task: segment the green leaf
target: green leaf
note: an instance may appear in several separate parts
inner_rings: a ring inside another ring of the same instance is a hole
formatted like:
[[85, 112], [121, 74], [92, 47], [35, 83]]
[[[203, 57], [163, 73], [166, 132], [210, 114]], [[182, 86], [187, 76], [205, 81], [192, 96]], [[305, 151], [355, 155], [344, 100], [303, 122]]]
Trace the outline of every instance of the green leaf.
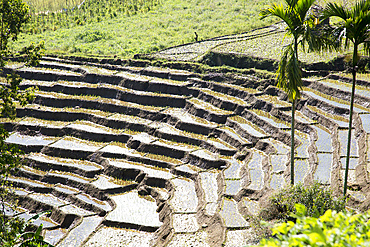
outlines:
[[282, 223], [277, 225], [272, 229], [272, 233], [273, 235], [280, 234], [286, 234], [288, 231], [287, 223]]
[[330, 209], [328, 210], [324, 213], [325, 214], [321, 216], [320, 219], [322, 222], [330, 222], [332, 219], [332, 210]]
[[306, 216], [307, 212], [306, 207], [302, 204], [298, 204], [300, 203], [296, 204], [295, 203], [296, 214], [298, 217], [302, 217]]
[[322, 228], [321, 228], [317, 225], [315, 225], [311, 230], [312, 233], [308, 234], [309, 238], [312, 243], [326, 243], [326, 237], [324, 233]]
[[40, 225], [37, 229], [35, 233], [34, 238], [38, 239], [42, 239], [44, 238], [40, 235], [42, 230], [43, 226], [41, 223]]

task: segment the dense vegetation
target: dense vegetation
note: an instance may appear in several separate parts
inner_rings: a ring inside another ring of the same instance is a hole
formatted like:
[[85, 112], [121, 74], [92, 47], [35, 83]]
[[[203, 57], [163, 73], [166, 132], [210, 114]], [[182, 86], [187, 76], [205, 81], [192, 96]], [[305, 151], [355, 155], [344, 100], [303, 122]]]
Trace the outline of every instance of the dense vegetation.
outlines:
[[259, 246], [271, 247], [290, 246], [302, 247], [305, 246], [320, 246], [324, 247], [341, 246], [369, 246], [370, 242], [370, 237], [369, 233], [370, 227], [369, 214], [354, 214], [350, 212], [339, 212], [328, 210], [321, 217], [313, 217], [307, 216], [306, 208], [301, 204], [297, 204], [296, 207], [295, 223], [291, 221], [278, 224], [273, 228], [273, 233], [274, 237], [269, 239], [262, 239]]
[[318, 217], [324, 214], [328, 210], [343, 211], [345, 208], [345, 202], [344, 198], [335, 198], [330, 190], [324, 188], [317, 182], [309, 186], [298, 184], [294, 186], [290, 186], [282, 189], [272, 196], [267, 203], [267, 205], [261, 213], [262, 217], [269, 220], [274, 219], [284, 220], [285, 221], [291, 219], [291, 215], [297, 213], [295, 207], [296, 204], [301, 204], [305, 206], [307, 216], [311, 216]]
[[[39, 216], [32, 217], [27, 222], [17, 217], [11, 217], [11, 213], [16, 209], [17, 205], [16, 198], [11, 189], [12, 185], [8, 179], [22, 164], [22, 151], [15, 145], [6, 143], [6, 139], [10, 135], [0, 123], [0, 246], [6, 247], [19, 246], [51, 246], [44, 241], [41, 235], [42, 225], [39, 226], [36, 231], [28, 231], [34, 227], [29, 224]], [[17, 39], [23, 25], [29, 21], [29, 7], [21, 0], [0, 0], [0, 21], [1, 25], [0, 32], [0, 67], [6, 65], [7, 61], [5, 58], [13, 55], [11, 50], [8, 47], [9, 41]], [[0, 95], [0, 117], [14, 119], [16, 116], [16, 104], [23, 106], [33, 99], [33, 87], [24, 91], [20, 90], [19, 85], [22, 80], [18, 75], [13, 74], [7, 75], [6, 80], [1, 76]], [[23, 48], [24, 58], [25, 65], [36, 65], [40, 56], [39, 52], [42, 48], [43, 44], [36, 45], [32, 44]]]
[[[148, 53], [172, 46], [195, 41], [195, 32], [197, 32], [200, 40], [222, 35], [239, 33], [270, 24], [278, 19], [259, 20], [258, 12], [271, 2], [264, 0], [259, 1], [243, 0], [210, 1], [190, 0], [132, 0], [128, 1], [118, 0], [107, 1], [93, 0], [28, 0], [32, 14], [32, 20], [25, 30], [29, 33], [23, 37], [13, 46], [18, 49], [31, 41], [46, 41], [47, 53], [56, 53], [86, 55], [116, 55], [120, 57], [129, 57], [137, 53]], [[257, 54], [271, 50], [265, 46], [275, 40], [258, 39], [261, 49], [250, 51]], [[241, 42], [222, 48], [238, 52], [250, 46], [250, 44]], [[261, 55], [280, 54], [280, 46], [279, 45], [277, 51]], [[319, 0], [318, 4], [324, 5], [328, 0]], [[350, 4], [356, 0], [347, 0], [346, 4]], [[305, 60], [311, 61], [312, 55]]]
[[[148, 11], [158, 4], [160, 0], [113, 0], [107, 1], [85, 0], [80, 3], [76, 1], [66, 2], [64, 7], [59, 0], [52, 3], [43, 3], [43, 1], [35, 1], [32, 17], [30, 22], [26, 29], [27, 33], [40, 33], [47, 30], [51, 30], [54, 31], [60, 28], [71, 28], [77, 26], [82, 26], [85, 24], [89, 24], [102, 21], [102, 20], [111, 19], [120, 16], [130, 16], [139, 13], [144, 13]], [[44, 5], [49, 6], [49, 9], [45, 8]]]
[[83, 2], [83, 0], [61, 0], [57, 1], [53, 0], [29, 0], [31, 1], [26, 1], [29, 6], [32, 13], [36, 13], [50, 11], [57, 11], [61, 10], [65, 8], [69, 9], [74, 7]]

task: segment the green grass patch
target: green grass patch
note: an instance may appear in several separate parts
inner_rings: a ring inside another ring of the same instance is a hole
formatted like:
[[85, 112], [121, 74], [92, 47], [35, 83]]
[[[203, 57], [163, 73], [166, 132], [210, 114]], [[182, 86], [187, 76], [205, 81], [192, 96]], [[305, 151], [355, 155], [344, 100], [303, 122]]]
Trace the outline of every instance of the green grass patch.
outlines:
[[259, 1], [245, 0], [216, 0], [212, 1], [190, 0], [162, 0], [160, 4], [145, 12], [136, 12], [128, 15], [123, 11], [116, 11], [117, 17], [106, 16], [100, 19], [85, 17], [86, 21], [80, 25], [74, 23], [69, 26], [56, 24], [51, 28], [44, 25], [52, 25], [47, 21], [38, 21], [37, 25], [46, 30], [35, 35], [31, 34], [22, 35], [18, 42], [14, 44], [14, 48], [18, 49], [25, 44], [45, 40], [47, 53], [78, 54], [115, 55], [122, 57], [130, 57], [134, 54], [155, 52], [163, 48], [195, 41], [195, 31], [201, 40], [222, 35], [240, 33], [271, 24], [276, 20], [270, 19], [261, 21], [258, 16], [260, 9], [270, 3], [266, 0]]
[[[31, 42], [38, 42], [42, 40], [46, 41], [46, 52], [50, 54], [63, 54], [105, 56], [117, 56], [123, 58], [132, 57], [133, 54], [154, 52], [165, 48], [195, 41], [195, 31], [198, 35], [198, 41], [214, 37], [241, 33], [271, 24], [277, 20], [270, 18], [259, 20], [259, 11], [272, 3], [267, 0], [254, 1], [250, 0], [162, 0], [111, 0], [107, 1], [85, 0], [30, 0], [29, 3], [32, 14], [32, 20], [25, 28], [26, 34], [21, 36], [19, 41], [12, 45], [17, 50]], [[261, 57], [279, 59], [282, 45], [289, 40], [285, 40], [282, 44], [282, 35], [272, 36], [218, 46], [216, 51], [229, 52], [257, 55]], [[338, 54], [329, 52], [319, 56], [315, 53], [305, 54], [301, 51], [300, 58], [302, 62], [329, 61]], [[318, 0], [318, 4], [325, 5], [328, 0]], [[346, 4], [351, 5], [356, 0], [347, 0]]]
[[356, 214], [352, 212], [338, 212], [331, 210], [327, 210], [321, 217], [311, 217], [307, 215], [307, 210], [305, 206], [301, 204], [297, 204], [295, 207], [297, 212], [295, 216], [296, 222], [291, 222], [276, 224], [272, 230], [274, 237], [269, 239], [262, 239], [258, 246], [270, 247], [289, 246], [303, 247], [306, 246], [321, 246], [325, 247], [334, 246], [370, 246], [370, 237], [369, 233], [370, 227], [369, 213], [360, 214]]

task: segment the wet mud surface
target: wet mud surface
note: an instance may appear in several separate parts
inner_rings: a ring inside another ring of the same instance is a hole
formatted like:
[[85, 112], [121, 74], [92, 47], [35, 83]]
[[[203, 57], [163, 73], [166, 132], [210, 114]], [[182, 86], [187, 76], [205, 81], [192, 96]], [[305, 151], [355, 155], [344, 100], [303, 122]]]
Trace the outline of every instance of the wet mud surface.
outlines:
[[[45, 239], [57, 246], [241, 246], [255, 241], [248, 216], [258, 214], [263, 196], [290, 183], [290, 105], [284, 93], [272, 86], [257, 90], [230, 83], [203, 79], [192, 72], [152, 67], [128, 67], [117, 65], [97, 64], [44, 57], [38, 68], [26, 68], [14, 71], [24, 78], [21, 89], [37, 85], [39, 90], [33, 103], [17, 109], [17, 120], [2, 119], [4, 126], [12, 133], [6, 141], [18, 145], [25, 153], [25, 166], [10, 177], [19, 200], [19, 211], [8, 213], [26, 218], [44, 210], [51, 210], [51, 214], [34, 224], [44, 224]], [[347, 81], [306, 80], [296, 117], [295, 179], [307, 185], [316, 179], [339, 195], [342, 191], [348, 123], [348, 82]], [[370, 162], [370, 89], [363, 83], [356, 98], [350, 165], [350, 206], [368, 210], [370, 197], [368, 176]]]

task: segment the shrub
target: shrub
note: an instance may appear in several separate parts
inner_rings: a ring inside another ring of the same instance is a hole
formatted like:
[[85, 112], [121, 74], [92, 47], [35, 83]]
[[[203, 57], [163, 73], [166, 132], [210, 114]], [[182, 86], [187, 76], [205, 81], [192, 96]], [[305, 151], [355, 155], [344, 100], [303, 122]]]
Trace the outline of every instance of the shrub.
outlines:
[[36, 220], [41, 216], [46, 213], [39, 214], [32, 217], [26, 221], [20, 218], [16, 217], [7, 217], [4, 213], [0, 215], [0, 246], [5, 247], [11, 247], [15, 246], [24, 247], [52, 247], [54, 246], [46, 242], [41, 234], [42, 230], [42, 223], [35, 231], [31, 230], [35, 227], [31, 223]]
[[290, 221], [274, 225], [273, 232], [274, 237], [269, 239], [262, 239], [259, 246], [277, 247], [284, 246], [294, 246], [298, 247], [303, 246], [320, 246], [324, 247], [335, 246], [370, 246], [370, 216], [368, 213], [364, 214], [355, 214], [347, 212], [337, 212], [330, 209], [326, 211], [323, 215], [317, 218], [306, 216], [308, 212], [305, 206], [301, 204], [297, 204], [295, 207], [296, 215], [295, 214], [296, 223]]
[[87, 29], [77, 35], [75, 39], [77, 40], [75, 41], [79, 41], [79, 40], [85, 43], [90, 43], [98, 41], [104, 39], [109, 39], [110, 37], [110, 35], [104, 31]]
[[261, 213], [262, 218], [269, 220], [273, 219], [277, 219], [285, 221], [292, 220], [290, 215], [296, 213], [295, 208], [295, 204], [302, 204], [306, 207], [308, 216], [318, 217], [321, 215], [323, 215], [326, 210], [330, 209], [338, 211], [343, 211], [345, 208], [345, 200], [343, 197], [337, 198], [334, 197], [331, 190], [324, 188], [317, 182], [309, 186], [304, 186], [300, 184], [294, 186], [290, 186], [281, 190], [271, 197], [268, 202], [269, 205], [264, 209]]

